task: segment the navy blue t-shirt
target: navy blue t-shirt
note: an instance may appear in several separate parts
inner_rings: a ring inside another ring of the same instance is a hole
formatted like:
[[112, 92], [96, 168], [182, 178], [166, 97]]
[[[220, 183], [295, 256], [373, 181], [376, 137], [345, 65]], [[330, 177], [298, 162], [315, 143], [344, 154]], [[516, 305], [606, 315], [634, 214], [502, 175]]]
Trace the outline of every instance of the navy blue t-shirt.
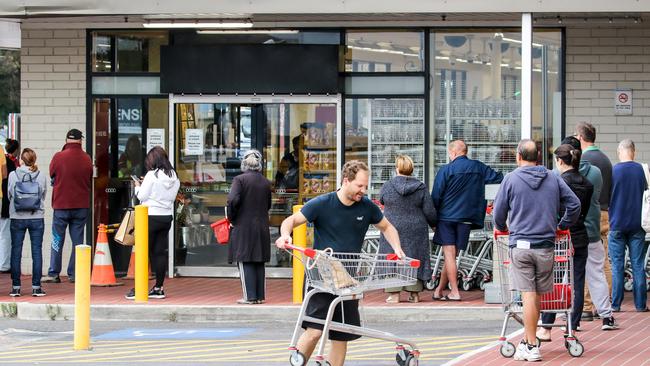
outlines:
[[646, 182], [642, 164], [632, 161], [618, 163], [614, 165], [612, 173], [612, 189], [609, 207], [609, 215], [610, 231], [636, 232], [642, 230], [641, 223], [642, 201], [643, 193], [646, 187]]
[[308, 221], [314, 223], [314, 249], [322, 250], [330, 247], [335, 252], [360, 253], [369, 224], [378, 224], [384, 217], [379, 207], [366, 197], [350, 206], [343, 205], [334, 191], [317, 197], [307, 202], [301, 211]]

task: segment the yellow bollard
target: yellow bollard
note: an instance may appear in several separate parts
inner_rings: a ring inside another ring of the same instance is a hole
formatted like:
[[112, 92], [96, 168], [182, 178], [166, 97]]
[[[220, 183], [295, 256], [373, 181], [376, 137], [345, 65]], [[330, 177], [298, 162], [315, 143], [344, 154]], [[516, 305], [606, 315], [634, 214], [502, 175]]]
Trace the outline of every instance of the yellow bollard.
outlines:
[[[296, 304], [302, 303], [304, 282], [304, 266], [302, 262], [296, 259], [296, 255], [299, 258], [302, 254], [298, 251], [294, 249], [293, 266], [293, 303]], [[293, 229], [293, 245], [300, 247], [305, 248], [307, 244], [307, 224], [303, 224]], [[293, 213], [299, 212], [303, 205], [293, 205]]]
[[75, 250], [75, 297], [74, 322], [74, 341], [73, 350], [86, 350], [90, 349], [90, 285], [91, 263], [91, 247], [87, 245], [76, 245]]
[[145, 303], [148, 302], [148, 206], [139, 205], [135, 207], [135, 247], [136, 251], [135, 258], [135, 302]]

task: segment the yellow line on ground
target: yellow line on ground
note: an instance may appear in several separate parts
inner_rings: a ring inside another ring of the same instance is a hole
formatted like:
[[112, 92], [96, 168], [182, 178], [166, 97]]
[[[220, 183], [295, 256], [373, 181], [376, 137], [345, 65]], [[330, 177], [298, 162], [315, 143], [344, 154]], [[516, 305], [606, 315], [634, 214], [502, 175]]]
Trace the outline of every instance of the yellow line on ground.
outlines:
[[[214, 351], [213, 349], [201, 350], [196, 348], [202, 347], [206, 345], [200, 345], [196, 346], [186, 346], [178, 350], [166, 352], [161, 352], [160, 349], [154, 350], [150, 350], [153, 352], [149, 355], [159, 360], [165, 359], [167, 358], [162, 356], [170, 355], [173, 356], [175, 355], [189, 353], [195, 353], [210, 352]], [[139, 352], [136, 349], [136, 352], [130, 352], [133, 354], [115, 357], [115, 353], [106, 355], [97, 355], [99, 358], [93, 358], [94, 361], [112, 361], [120, 359], [127, 359], [135, 357], [145, 357], [150, 354]], [[235, 347], [228, 347], [229, 350], [237, 350], [237, 352], [242, 352], [239, 350], [244, 350], [256, 344], [251, 340], [251, 344], [234, 346]], [[278, 341], [278, 345], [273, 347], [280, 347], [280, 341]], [[111, 358], [100, 358], [107, 355]], [[218, 354], [224, 354], [222, 352]]]

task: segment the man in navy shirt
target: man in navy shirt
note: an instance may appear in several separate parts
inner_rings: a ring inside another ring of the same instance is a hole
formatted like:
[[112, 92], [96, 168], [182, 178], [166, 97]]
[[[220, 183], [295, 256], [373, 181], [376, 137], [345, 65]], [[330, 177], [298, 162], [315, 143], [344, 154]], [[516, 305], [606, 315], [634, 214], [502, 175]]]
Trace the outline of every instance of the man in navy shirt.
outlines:
[[[314, 249], [331, 248], [335, 252], [360, 253], [368, 226], [372, 223], [383, 233], [397, 255], [401, 258], [406, 257], [401, 248], [397, 231], [383, 215], [379, 208], [365, 196], [368, 186], [369, 170], [366, 164], [360, 161], [353, 160], [346, 163], [342, 171], [342, 183], [339, 190], [311, 199], [299, 212], [292, 215], [283, 221], [280, 231], [281, 236], [276, 240], [276, 245], [281, 249], [292, 242], [291, 231], [295, 227], [310, 221], [314, 224]], [[332, 342], [331, 350], [328, 361], [334, 366], [340, 366], [344, 364], [348, 341], [360, 338], [356, 335], [334, 331], [329, 331], [329, 338]], [[308, 361], [322, 333], [322, 325], [305, 321], [302, 326], [306, 330], [301, 336], [296, 347]], [[305, 315], [316, 318], [325, 319], [330, 304], [336, 296], [325, 293], [317, 293], [310, 299]], [[359, 326], [360, 320], [358, 309], [358, 299], [342, 302], [344, 320], [341, 314], [341, 305], [338, 306], [334, 314], [333, 321]]]
[[617, 151], [620, 162], [613, 167], [612, 178], [612, 189], [609, 210], [609, 245], [608, 249], [612, 267], [612, 308], [615, 312], [620, 310], [624, 295], [623, 287], [626, 245], [629, 249], [629, 253], [633, 274], [633, 294], [636, 311], [647, 311], [647, 291], [645, 278], [644, 251], [645, 233], [641, 225], [642, 197], [647, 185], [643, 168], [640, 164], [635, 162], [635, 146], [632, 140], [626, 139], [619, 143]]
[[[470, 230], [483, 228], [486, 210], [485, 191], [485, 185], [499, 183], [503, 180], [503, 175], [477, 160], [467, 158], [467, 145], [461, 140], [455, 140], [448, 145], [448, 152], [450, 163], [442, 167], [436, 175], [431, 195], [438, 215], [438, 221], [433, 240], [435, 244], [442, 246], [444, 255], [444, 267], [441, 274], [439, 284], [433, 293], [433, 300], [448, 300], [457, 301], [461, 300], [458, 288], [456, 258], [458, 252], [467, 248]], [[447, 286], [448, 281], [452, 290], [444, 297], [442, 292]]]

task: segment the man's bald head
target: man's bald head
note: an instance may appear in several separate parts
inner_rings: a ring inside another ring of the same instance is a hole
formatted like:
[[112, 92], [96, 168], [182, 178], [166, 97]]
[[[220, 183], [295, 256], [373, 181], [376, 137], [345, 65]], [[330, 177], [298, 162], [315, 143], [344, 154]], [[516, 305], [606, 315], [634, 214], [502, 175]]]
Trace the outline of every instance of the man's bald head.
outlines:
[[517, 153], [523, 161], [528, 162], [537, 162], [538, 158], [538, 154], [537, 145], [534, 140], [528, 139], [522, 139], [519, 143], [517, 147]]
[[466, 155], [467, 153], [467, 145], [461, 140], [456, 140], [449, 143], [448, 150], [451, 154], [452, 153], [457, 156]]

